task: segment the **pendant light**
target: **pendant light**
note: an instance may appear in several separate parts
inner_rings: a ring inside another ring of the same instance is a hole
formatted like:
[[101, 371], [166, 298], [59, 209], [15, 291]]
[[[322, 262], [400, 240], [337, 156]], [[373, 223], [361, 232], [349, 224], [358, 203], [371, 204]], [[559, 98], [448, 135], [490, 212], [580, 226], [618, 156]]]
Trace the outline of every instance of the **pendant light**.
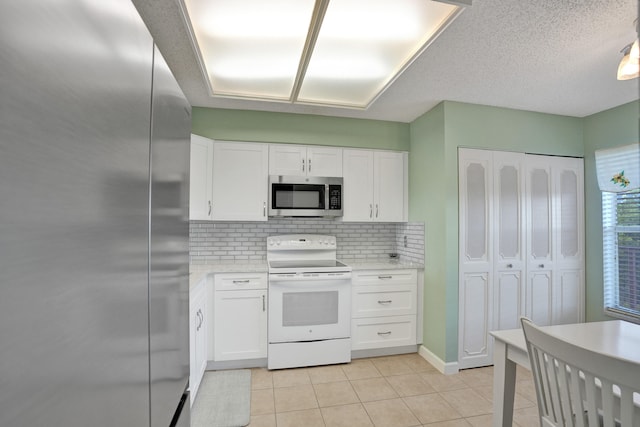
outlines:
[[[628, 80], [639, 77], [640, 73], [640, 48], [638, 38], [634, 42], [629, 44], [622, 49], [623, 57], [619, 65], [617, 73], [617, 80]], [[635, 20], [636, 28], [636, 33], [638, 33], [638, 19]]]

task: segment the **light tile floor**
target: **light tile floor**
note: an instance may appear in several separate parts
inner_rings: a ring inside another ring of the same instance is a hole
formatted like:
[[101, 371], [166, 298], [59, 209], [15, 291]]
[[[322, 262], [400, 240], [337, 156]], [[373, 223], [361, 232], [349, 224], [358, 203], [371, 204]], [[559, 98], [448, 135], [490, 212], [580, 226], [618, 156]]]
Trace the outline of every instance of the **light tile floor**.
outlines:
[[[415, 426], [448, 427], [490, 426], [492, 421], [492, 399], [493, 367], [469, 369], [453, 375], [443, 375], [419, 355], [411, 354], [352, 360], [349, 364], [270, 371], [263, 368], [252, 369], [251, 427], [411, 427]], [[530, 372], [518, 366], [514, 418], [514, 426], [525, 427], [538, 425], [535, 391]]]

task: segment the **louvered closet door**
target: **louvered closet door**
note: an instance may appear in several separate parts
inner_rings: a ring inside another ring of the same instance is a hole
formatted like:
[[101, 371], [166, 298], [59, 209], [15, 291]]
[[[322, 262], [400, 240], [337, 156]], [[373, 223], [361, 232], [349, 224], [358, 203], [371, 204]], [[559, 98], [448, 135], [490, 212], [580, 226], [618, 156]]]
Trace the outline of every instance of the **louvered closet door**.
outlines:
[[499, 330], [520, 328], [519, 318], [524, 314], [525, 247], [524, 242], [524, 182], [523, 175], [525, 155], [521, 153], [499, 152], [493, 152], [494, 193], [494, 220], [493, 224], [494, 256], [493, 313], [493, 324], [491, 330]]
[[491, 325], [492, 287], [493, 276], [491, 226], [493, 213], [491, 201], [493, 197], [492, 155], [490, 151], [466, 149], [459, 149], [459, 269], [459, 368], [465, 368], [492, 364], [492, 344], [488, 335]]
[[553, 221], [552, 174], [552, 168], [553, 158], [548, 156], [526, 155], [526, 192], [527, 208], [526, 212], [527, 230], [527, 257], [526, 308], [525, 313], [533, 322], [540, 326], [552, 324], [552, 313], [551, 309], [553, 285], [552, 225]]
[[558, 231], [554, 235], [555, 256], [555, 269], [553, 283], [552, 322], [556, 324], [576, 323], [584, 321], [584, 236], [584, 194], [583, 159], [558, 157], [554, 159], [552, 174], [556, 206], [554, 210], [554, 229]]

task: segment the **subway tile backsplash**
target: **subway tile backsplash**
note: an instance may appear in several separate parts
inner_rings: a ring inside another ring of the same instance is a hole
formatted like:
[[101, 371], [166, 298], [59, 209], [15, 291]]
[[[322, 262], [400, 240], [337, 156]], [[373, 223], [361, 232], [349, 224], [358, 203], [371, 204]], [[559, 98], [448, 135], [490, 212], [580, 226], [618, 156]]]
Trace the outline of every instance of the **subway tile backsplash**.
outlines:
[[190, 221], [190, 259], [193, 264], [221, 261], [258, 261], [266, 259], [266, 238], [273, 235], [286, 234], [318, 234], [335, 235], [337, 239], [337, 258], [342, 259], [375, 259], [386, 258], [391, 253], [397, 253], [401, 260], [411, 262], [424, 263], [424, 223], [344, 223], [329, 219], [310, 219], [294, 218], [292, 219], [271, 219], [267, 222], [218, 222]]

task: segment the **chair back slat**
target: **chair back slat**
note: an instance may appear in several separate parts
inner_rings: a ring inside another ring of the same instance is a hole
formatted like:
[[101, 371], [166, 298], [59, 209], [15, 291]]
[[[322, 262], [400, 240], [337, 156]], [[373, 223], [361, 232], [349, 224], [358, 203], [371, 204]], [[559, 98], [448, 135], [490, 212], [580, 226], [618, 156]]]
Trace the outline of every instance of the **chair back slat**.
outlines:
[[629, 361], [618, 359], [582, 348], [546, 333], [526, 318], [521, 319], [526, 340], [536, 391], [540, 421], [542, 426], [569, 427], [601, 426], [608, 427], [640, 427], [640, 366]]

